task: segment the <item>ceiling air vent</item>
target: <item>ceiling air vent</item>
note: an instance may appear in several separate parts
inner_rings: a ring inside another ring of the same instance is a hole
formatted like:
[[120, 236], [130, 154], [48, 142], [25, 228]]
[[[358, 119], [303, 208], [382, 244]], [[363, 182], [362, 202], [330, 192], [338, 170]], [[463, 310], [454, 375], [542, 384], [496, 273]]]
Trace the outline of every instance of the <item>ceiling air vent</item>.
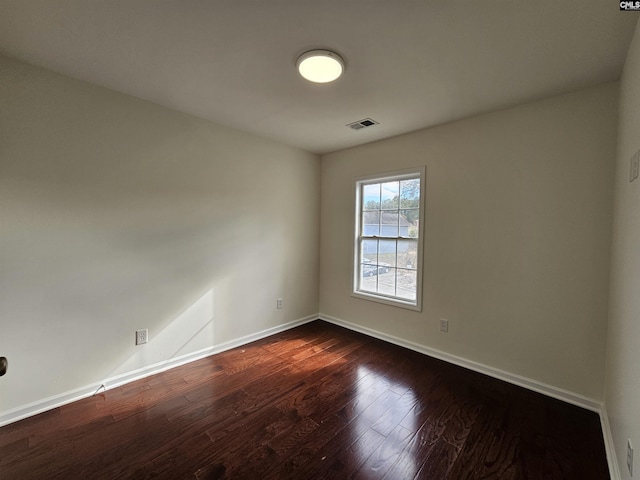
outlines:
[[376, 125], [379, 123], [370, 118], [366, 118], [349, 124], [347, 124], [348, 127], [354, 130], [359, 130]]

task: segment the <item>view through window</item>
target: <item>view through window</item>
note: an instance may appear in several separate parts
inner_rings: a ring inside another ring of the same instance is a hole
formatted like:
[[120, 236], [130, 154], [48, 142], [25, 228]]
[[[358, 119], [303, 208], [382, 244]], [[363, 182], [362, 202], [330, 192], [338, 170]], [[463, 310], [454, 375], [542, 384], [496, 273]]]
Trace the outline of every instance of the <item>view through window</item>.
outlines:
[[413, 173], [358, 181], [357, 186], [356, 256], [354, 278], [354, 293], [411, 306], [419, 306], [421, 206], [421, 171]]

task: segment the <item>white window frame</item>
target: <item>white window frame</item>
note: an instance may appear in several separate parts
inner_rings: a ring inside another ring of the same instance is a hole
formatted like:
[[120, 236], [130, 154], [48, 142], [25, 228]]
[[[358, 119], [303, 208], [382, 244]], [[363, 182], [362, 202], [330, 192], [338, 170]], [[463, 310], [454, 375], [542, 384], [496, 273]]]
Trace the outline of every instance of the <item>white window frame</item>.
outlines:
[[[407, 169], [369, 175], [356, 178], [354, 189], [355, 194], [354, 198], [355, 212], [352, 258], [352, 297], [363, 299], [421, 312], [422, 304], [423, 252], [425, 224], [424, 220], [425, 214], [426, 170], [424, 166]], [[366, 236], [362, 234], [363, 224], [362, 192], [363, 185], [410, 179], [416, 177], [420, 178], [420, 187], [419, 218], [417, 246], [416, 298], [415, 302], [395, 296], [361, 290], [360, 285], [361, 278], [360, 251], [363, 238], [374, 238], [385, 239], [404, 238], [399, 236], [394, 237]]]

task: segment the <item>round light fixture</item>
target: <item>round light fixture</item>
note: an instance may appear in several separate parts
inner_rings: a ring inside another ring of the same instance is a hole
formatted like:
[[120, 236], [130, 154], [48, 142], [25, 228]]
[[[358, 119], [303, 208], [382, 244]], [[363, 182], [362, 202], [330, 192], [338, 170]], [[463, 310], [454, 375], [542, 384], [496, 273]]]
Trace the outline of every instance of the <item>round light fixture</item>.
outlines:
[[327, 50], [313, 50], [305, 53], [300, 56], [297, 61], [297, 68], [301, 76], [307, 80], [316, 83], [328, 83], [335, 80], [341, 76], [345, 68], [344, 61], [337, 53]]

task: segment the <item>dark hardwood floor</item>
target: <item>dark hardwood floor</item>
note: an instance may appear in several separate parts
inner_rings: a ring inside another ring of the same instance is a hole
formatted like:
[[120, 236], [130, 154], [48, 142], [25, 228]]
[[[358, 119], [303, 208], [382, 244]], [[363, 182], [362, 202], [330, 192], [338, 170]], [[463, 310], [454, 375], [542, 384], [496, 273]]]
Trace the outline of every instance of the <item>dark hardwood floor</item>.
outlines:
[[0, 428], [0, 479], [195, 479], [347, 479], [553, 479], [600, 480], [609, 478], [600, 424], [597, 414], [372, 338], [319, 321], [123, 386], [52, 411]]

